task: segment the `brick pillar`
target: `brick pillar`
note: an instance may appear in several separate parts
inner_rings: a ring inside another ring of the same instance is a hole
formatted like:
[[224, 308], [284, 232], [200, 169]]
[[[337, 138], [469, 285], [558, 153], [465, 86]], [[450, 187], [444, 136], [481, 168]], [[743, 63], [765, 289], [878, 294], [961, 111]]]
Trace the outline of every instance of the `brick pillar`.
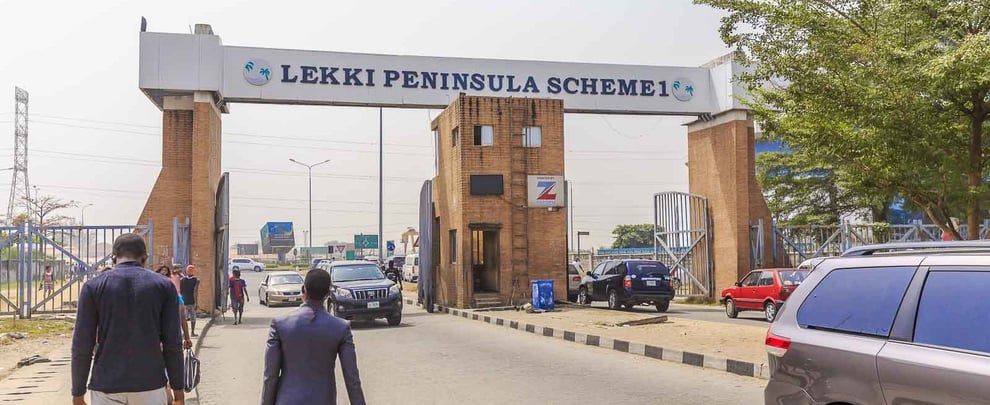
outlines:
[[[715, 289], [712, 293], [715, 297], [725, 288], [731, 286], [750, 270], [750, 224], [763, 220], [765, 232], [765, 244], [769, 249], [771, 238], [770, 232], [771, 216], [761, 189], [755, 180], [755, 165], [754, 124], [748, 112], [740, 110], [734, 110], [716, 116], [713, 121], [705, 122], [697, 121], [688, 125], [688, 146], [689, 188], [691, 193], [703, 196], [708, 199], [713, 226], [712, 245], [712, 259], [714, 263], [714, 279]], [[768, 251], [765, 265], [772, 266], [772, 260]]]
[[221, 124], [220, 113], [213, 103], [213, 95], [204, 91], [185, 96], [167, 96], [163, 103], [163, 124], [162, 169], [138, 222], [142, 224], [153, 221], [155, 246], [149, 247], [154, 250], [157, 262], [153, 265], [170, 264], [172, 254], [173, 218], [178, 217], [182, 223], [188, 217], [191, 223], [190, 240], [190, 262], [196, 266], [201, 282], [198, 300], [200, 310], [208, 310], [214, 307], [215, 231], [215, 197], [220, 177], [221, 139]]

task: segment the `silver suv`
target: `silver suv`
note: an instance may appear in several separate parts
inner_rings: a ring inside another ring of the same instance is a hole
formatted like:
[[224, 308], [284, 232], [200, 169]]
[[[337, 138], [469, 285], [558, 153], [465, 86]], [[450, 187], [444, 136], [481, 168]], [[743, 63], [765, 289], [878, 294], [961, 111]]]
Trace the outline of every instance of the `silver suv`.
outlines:
[[766, 337], [771, 376], [765, 391], [765, 404], [955, 404], [990, 404], [990, 253], [990, 243], [983, 241], [904, 243], [858, 247], [818, 264], [780, 310]]

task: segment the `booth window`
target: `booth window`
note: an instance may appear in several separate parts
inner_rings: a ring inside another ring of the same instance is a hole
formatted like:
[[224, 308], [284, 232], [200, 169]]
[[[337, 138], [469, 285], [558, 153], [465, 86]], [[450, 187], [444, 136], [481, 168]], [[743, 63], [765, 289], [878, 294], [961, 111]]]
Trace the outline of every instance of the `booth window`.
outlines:
[[542, 136], [541, 131], [541, 127], [535, 126], [528, 126], [523, 128], [523, 146], [525, 147], [536, 148], [541, 146], [541, 140]]
[[478, 125], [474, 127], [474, 145], [479, 146], [491, 146], [493, 143], [493, 127], [489, 125]]

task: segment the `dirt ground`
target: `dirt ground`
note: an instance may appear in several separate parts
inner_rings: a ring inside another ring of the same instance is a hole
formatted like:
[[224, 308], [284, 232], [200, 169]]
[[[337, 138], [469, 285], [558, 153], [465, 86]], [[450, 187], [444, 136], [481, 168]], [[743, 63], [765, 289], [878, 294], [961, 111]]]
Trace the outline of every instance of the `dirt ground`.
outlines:
[[738, 325], [691, 320], [670, 317], [666, 323], [649, 325], [618, 327], [613, 325], [623, 322], [654, 317], [659, 315], [566, 306], [558, 306], [557, 311], [539, 314], [513, 311], [491, 311], [484, 314], [505, 319], [562, 329], [587, 334], [593, 334], [610, 338], [652, 345], [682, 351], [687, 351], [731, 359], [751, 362], [758, 365], [767, 363], [767, 356], [763, 344], [767, 328], [747, 325]]
[[18, 362], [22, 359], [36, 354], [44, 356], [60, 348], [67, 346], [71, 343], [72, 329], [73, 324], [70, 320], [56, 319], [19, 320], [15, 322], [10, 319], [3, 319], [0, 323], [0, 333], [15, 332], [28, 332], [28, 337], [23, 339], [5, 340], [0, 340], [0, 380], [4, 379], [14, 371]]

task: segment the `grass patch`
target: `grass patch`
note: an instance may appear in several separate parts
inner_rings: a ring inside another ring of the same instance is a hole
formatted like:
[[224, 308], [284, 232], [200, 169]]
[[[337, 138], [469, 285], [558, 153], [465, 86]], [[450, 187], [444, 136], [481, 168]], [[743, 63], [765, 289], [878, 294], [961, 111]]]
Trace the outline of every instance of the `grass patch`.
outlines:
[[695, 305], [717, 305], [718, 301], [711, 297], [699, 297], [693, 296], [691, 297], [687, 297], [682, 303], [686, 304]]
[[21, 332], [27, 333], [29, 338], [47, 337], [62, 334], [71, 334], [74, 324], [68, 320], [58, 319], [33, 319], [29, 320], [21, 319], [15, 320], [8, 318], [0, 320], [0, 333]]

